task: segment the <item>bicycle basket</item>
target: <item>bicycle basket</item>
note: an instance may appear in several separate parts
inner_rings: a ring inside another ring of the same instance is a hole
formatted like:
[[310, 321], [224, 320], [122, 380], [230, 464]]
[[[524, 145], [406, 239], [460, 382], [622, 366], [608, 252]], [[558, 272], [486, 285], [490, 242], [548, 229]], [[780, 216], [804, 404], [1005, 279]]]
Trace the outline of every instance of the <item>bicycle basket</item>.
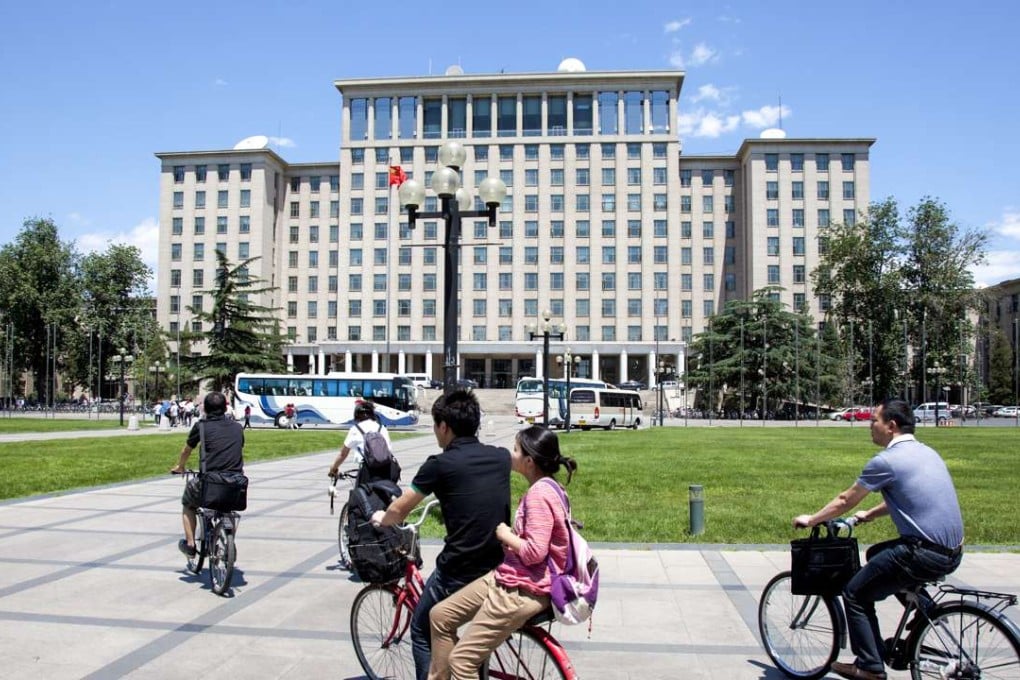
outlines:
[[373, 540], [366, 540], [349, 545], [351, 567], [361, 580], [370, 583], [386, 583], [398, 580], [404, 573], [408, 554], [413, 548], [416, 564], [421, 567], [422, 561], [417, 546], [410, 533], [391, 527], [378, 531], [378, 537]]
[[[839, 536], [838, 529], [831, 521], [813, 527], [810, 537], [791, 541], [791, 592], [796, 595], [814, 595], [831, 596], [838, 595], [846, 584], [860, 568], [860, 557], [857, 539], [851, 535]], [[825, 535], [820, 532], [824, 525]]]

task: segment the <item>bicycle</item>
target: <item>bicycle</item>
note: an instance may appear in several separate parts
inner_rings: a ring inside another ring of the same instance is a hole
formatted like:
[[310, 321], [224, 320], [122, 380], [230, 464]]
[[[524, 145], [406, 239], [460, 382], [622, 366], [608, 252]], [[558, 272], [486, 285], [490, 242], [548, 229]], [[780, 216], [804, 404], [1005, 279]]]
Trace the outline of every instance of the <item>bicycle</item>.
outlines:
[[[341, 562], [346, 568], [350, 566], [349, 538], [348, 533], [348, 524], [349, 502], [343, 505], [340, 512], [338, 527], [338, 544]], [[328, 491], [330, 502], [330, 515], [334, 514], [334, 502], [337, 492], [337, 484], [340, 479], [356, 479], [359, 473], [358, 469], [354, 469], [343, 472], [339, 472], [337, 475], [329, 475], [331, 482]]]
[[[1018, 602], [1015, 595], [963, 588], [931, 581], [902, 591], [905, 605], [894, 636], [886, 641], [886, 662], [893, 670], [909, 670], [913, 679], [930, 678], [969, 680], [995, 678], [1020, 678], [1020, 630], [1003, 612]], [[847, 646], [847, 621], [840, 596], [796, 595], [791, 592], [791, 571], [783, 571], [771, 579], [764, 589], [759, 605], [758, 622], [762, 642], [769, 657], [784, 674], [791, 678], [816, 679], [825, 675], [841, 649]], [[837, 525], [851, 527], [857, 523], [853, 518], [832, 521], [830, 531]], [[932, 599], [927, 611], [918, 605], [918, 599]], [[922, 598], [932, 588], [937, 588], [936, 595]]]
[[[197, 521], [195, 531], [195, 555], [187, 557], [187, 569], [197, 575], [201, 573], [205, 559], [209, 558], [209, 583], [213, 593], [223, 596], [229, 589], [236, 559], [235, 537], [240, 519], [239, 512], [224, 512], [200, 507], [197, 511]], [[196, 470], [188, 469], [183, 473], [185, 484], [197, 475]]]
[[[411, 535], [405, 553], [405, 573], [401, 580], [385, 584], [371, 584], [362, 589], [353, 600], [350, 622], [351, 636], [357, 658], [366, 675], [372, 680], [415, 678], [415, 671], [411, 648], [410, 623], [424, 588], [424, 580], [417, 566], [420, 527], [429, 511], [440, 502], [432, 499], [422, 510], [418, 521], [401, 526]], [[487, 663], [480, 671], [480, 677], [502, 680], [577, 680], [576, 673], [562, 645], [551, 635], [552, 611], [548, 609], [529, 620], [492, 653]]]

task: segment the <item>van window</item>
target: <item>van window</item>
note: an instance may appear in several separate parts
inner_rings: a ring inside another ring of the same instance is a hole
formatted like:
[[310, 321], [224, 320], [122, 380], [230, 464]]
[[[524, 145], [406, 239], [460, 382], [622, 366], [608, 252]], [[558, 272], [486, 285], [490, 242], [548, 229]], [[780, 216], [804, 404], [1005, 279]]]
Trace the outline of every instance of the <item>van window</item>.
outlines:
[[595, 392], [591, 390], [581, 390], [575, 389], [571, 392], [569, 400], [571, 403], [582, 404], [595, 404]]

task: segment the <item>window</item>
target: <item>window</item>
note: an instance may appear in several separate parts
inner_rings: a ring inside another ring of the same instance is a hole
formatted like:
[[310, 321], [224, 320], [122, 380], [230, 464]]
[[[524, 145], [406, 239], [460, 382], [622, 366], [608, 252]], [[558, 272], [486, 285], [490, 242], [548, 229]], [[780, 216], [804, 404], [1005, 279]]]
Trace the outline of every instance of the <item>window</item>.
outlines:
[[497, 98], [497, 134], [502, 137], [509, 136], [515, 136], [517, 133], [517, 96], [501, 96]]
[[615, 144], [609, 143], [601, 143], [601, 155], [602, 159], [606, 160], [610, 160], [615, 159], [616, 155], [616, 149]]
[[724, 285], [726, 291], [734, 291], [736, 288], [736, 277], [734, 273], [726, 273], [724, 276]]
[[590, 222], [587, 220], [578, 220], [575, 224], [575, 230], [577, 238], [588, 238], [590, 235]]
[[204, 260], [204, 244], [200, 243], [195, 243], [197, 244], [193, 244], [193, 261], [200, 261]]
[[631, 212], [641, 212], [641, 193], [629, 193], [627, 196], [627, 210]]
[[707, 213], [713, 212], [714, 208], [714, 197], [709, 195], [710, 196], [703, 196], [702, 199], [703, 203], [703, 207], [702, 212]]
[[731, 239], [735, 238], [735, 221], [731, 220], [725, 221], [725, 236], [727, 239]]
[[778, 187], [778, 181], [766, 181], [766, 198], [769, 200], [777, 200], [779, 192]]
[[680, 177], [681, 187], [690, 187], [692, 179], [692, 171], [689, 169], [680, 169]]
[[845, 181], [842, 183], [843, 191], [843, 198], [846, 200], [853, 200], [855, 197], [855, 183], [852, 181]]
[[575, 314], [577, 317], [586, 318], [590, 316], [590, 300], [586, 298], [578, 298], [575, 302]]
[[685, 239], [690, 239], [692, 235], [692, 223], [689, 221], [681, 221], [681, 237]]
[[513, 250], [511, 246], [499, 246], [499, 264], [511, 264], [513, 260], [512, 254], [512, 250]]
[[628, 264], [641, 264], [641, 255], [642, 251], [640, 246], [627, 246], [627, 260]]
[[681, 301], [681, 316], [684, 318], [690, 318], [692, 315], [693, 304], [691, 300], [687, 299]]
[[[184, 196], [183, 192], [179, 191], [175, 191], [173, 194], [172, 204], [173, 208], [178, 209], [183, 208], [184, 200]], [[205, 193], [203, 192], [196, 192], [196, 205], [197, 203], [197, 197], [198, 193]]]
[[218, 164], [217, 169], [218, 181], [227, 181], [229, 174], [229, 164]]
[[818, 172], [828, 172], [829, 168], [830, 157], [828, 153], [819, 153], [815, 155], [816, 168]]
[[703, 247], [703, 264], [708, 265], [714, 264], [714, 247]]
[[660, 219], [653, 220], [653, 235], [657, 238], [663, 238], [668, 237], [668, 224], [666, 220]]
[[538, 290], [538, 274], [533, 272], [529, 272], [524, 274], [524, 290]]
[[577, 186], [588, 186], [590, 182], [590, 170], [587, 168], [578, 168], [575, 172], [575, 182]]
[[616, 282], [615, 273], [609, 272], [604, 272], [601, 276], [601, 286], [603, 291], [610, 291], [616, 289]]
[[626, 149], [627, 147], [627, 158], [630, 160], [641, 160], [641, 143], [628, 143]]
[[842, 153], [841, 156], [841, 163], [843, 171], [850, 172], [854, 170], [855, 158], [854, 154], [850, 153]]
[[767, 227], [779, 227], [779, 213], [778, 209], [774, 208], [769, 208], [766, 210], [767, 218]]
[[817, 181], [817, 198], [821, 200], [828, 200], [830, 196], [829, 187], [829, 181]]
[[616, 260], [616, 250], [615, 246], [602, 246], [602, 264], [615, 264]]
[[611, 298], [601, 300], [601, 313], [602, 317], [616, 317], [616, 300]]
[[250, 256], [249, 254], [250, 250], [250, 246], [249, 242], [238, 242], [238, 258], [242, 260], [246, 259]]
[[804, 157], [804, 153], [792, 153], [790, 155], [791, 171], [796, 172], [803, 172]]
[[804, 210], [801, 208], [796, 208], [792, 210], [792, 217], [793, 227], [798, 228], [803, 228], [805, 225], [804, 214]]
[[827, 227], [830, 225], [830, 213], [829, 209], [819, 209], [817, 213], [818, 228]]
[[611, 186], [615, 185], [615, 168], [603, 168], [601, 175], [602, 179], [601, 184], [604, 186]]
[[691, 213], [692, 209], [692, 200], [691, 196], [681, 196], [681, 205], [680, 209], [681, 213]]
[[550, 223], [550, 237], [555, 238], [563, 238], [565, 233], [564, 226], [564, 222], [561, 220], [552, 220]]
[[172, 220], [172, 235], [183, 235], [183, 218], [179, 217], [173, 217]]
[[667, 172], [666, 168], [662, 167], [657, 167], [652, 169], [653, 175], [653, 185], [667, 185]]
[[602, 236], [608, 238], [614, 238], [616, 235], [616, 224], [615, 220], [603, 220], [601, 230]]
[[616, 211], [616, 198], [615, 194], [608, 193], [602, 195], [602, 212], [612, 213]]
[[564, 260], [564, 246], [552, 246], [549, 251], [549, 260], [550, 264], [563, 264]]
[[704, 221], [703, 224], [703, 238], [710, 239], [714, 238], [714, 222], [710, 221]]
[[642, 290], [642, 277], [640, 272], [629, 272], [627, 275], [627, 286], [628, 290]]
[[218, 216], [216, 222], [216, 234], [226, 234], [228, 226], [228, 220], [227, 216]]
[[[795, 283], [802, 284], [806, 282], [806, 270], [805, 265], [793, 265], [793, 282]], [[797, 307], [795, 304], [795, 310]]]
[[688, 266], [692, 264], [692, 248], [688, 247], [681, 247], [681, 265]]
[[485, 317], [487, 313], [487, 307], [485, 299], [476, 299], [472, 301], [473, 317]]
[[217, 191], [217, 207], [221, 209], [228, 208], [228, 192], [224, 190]]
[[769, 284], [779, 285], [780, 281], [780, 270], [779, 265], [768, 265], [767, 270], [767, 280]]
[[724, 264], [729, 265], [735, 264], [736, 249], [735, 246], [726, 246], [724, 250]]
[[538, 148], [538, 144], [528, 144], [524, 146], [525, 160], [538, 160], [539, 155]]
[[778, 172], [778, 154], [774, 153], [767, 153], [764, 156], [765, 160], [766, 172]]
[[586, 194], [577, 194], [575, 197], [575, 208], [577, 212], [588, 212], [590, 209], [590, 196]]
[[586, 272], [577, 272], [575, 275], [575, 288], [580, 291], [586, 291], [590, 289], [590, 273]]
[[682, 273], [681, 276], [681, 290], [688, 291], [692, 290], [692, 274], [688, 273]]
[[767, 237], [767, 254], [770, 256], [779, 256], [779, 237]]
[[477, 291], [483, 291], [487, 290], [487, 274], [484, 272], [477, 272], [473, 274], [473, 289]]
[[601, 332], [603, 341], [616, 341], [616, 330], [615, 326], [602, 326]]
[[703, 291], [711, 291], [715, 289], [714, 280], [714, 274], [710, 273], [703, 274]]
[[731, 213], [735, 212], [735, 200], [733, 195], [728, 194], [724, 196], [724, 211], [727, 213]]
[[791, 184], [791, 195], [794, 200], [802, 200], [804, 197], [804, 183], [801, 181], [793, 181]]
[[848, 226], [853, 226], [856, 221], [856, 215], [854, 209], [844, 209], [843, 214], [843, 222]]

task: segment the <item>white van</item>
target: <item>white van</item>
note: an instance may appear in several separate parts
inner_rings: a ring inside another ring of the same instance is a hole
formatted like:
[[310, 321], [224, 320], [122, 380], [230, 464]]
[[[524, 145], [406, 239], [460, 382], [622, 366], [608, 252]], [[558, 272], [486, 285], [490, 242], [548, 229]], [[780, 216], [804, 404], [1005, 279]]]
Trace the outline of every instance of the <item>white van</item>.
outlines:
[[640, 395], [637, 391], [606, 388], [585, 388], [571, 389], [569, 397], [570, 417], [571, 427], [586, 430], [596, 427], [612, 430], [618, 427], [626, 427], [636, 429], [641, 425], [643, 407]]
[[419, 387], [425, 389], [429, 389], [431, 386], [431, 377], [426, 374], [404, 374], [404, 376], [411, 380], [415, 387]]
[[919, 405], [914, 409], [914, 415], [916, 423], [935, 422], [937, 417], [937, 425], [942, 425], [952, 419], [950, 408], [948, 402], [937, 402], [937, 416], [936, 415], [936, 402], [927, 402]]

